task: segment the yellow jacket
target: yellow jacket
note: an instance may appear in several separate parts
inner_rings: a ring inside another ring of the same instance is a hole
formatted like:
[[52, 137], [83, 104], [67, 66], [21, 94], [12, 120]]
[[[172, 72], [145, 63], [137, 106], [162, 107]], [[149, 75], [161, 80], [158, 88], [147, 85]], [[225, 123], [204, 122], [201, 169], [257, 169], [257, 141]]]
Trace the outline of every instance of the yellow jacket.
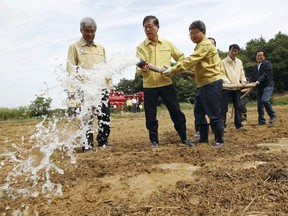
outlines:
[[174, 74], [189, 70], [192, 67], [195, 72], [195, 80], [198, 87], [200, 87], [208, 84], [220, 79], [223, 79], [223, 75], [221, 71], [221, 60], [215, 47], [211, 42], [205, 35], [202, 41], [194, 47], [194, 52], [188, 57], [183, 60], [178, 62], [175, 66], [172, 67], [172, 74]]
[[93, 69], [93, 64], [96, 64], [105, 62], [105, 51], [103, 47], [99, 44], [95, 43], [91, 46], [88, 45], [86, 41], [82, 38], [80, 40], [69, 46], [68, 52], [67, 65], [66, 70], [70, 73], [72, 69], [71, 65], [78, 66], [79, 66], [83, 69]]
[[[137, 50], [137, 56], [147, 62], [159, 67], [167, 66], [171, 66], [171, 58], [177, 61], [184, 59], [184, 54], [176, 47], [170, 41], [160, 38], [158, 40], [156, 44], [155, 44], [147, 38], [142, 42], [142, 43], [138, 45]], [[141, 69], [137, 67], [137, 71], [143, 75], [143, 88], [153, 88], [165, 86], [172, 84], [172, 81], [170, 77], [166, 77], [157, 72], [149, 71], [145, 72], [141, 70]]]
[[[93, 43], [90, 47], [87, 43], [82, 37], [80, 40], [69, 46], [68, 53], [66, 70], [70, 75], [73, 69], [73, 66], [78, 66], [82, 68], [82, 69], [86, 69], [88, 70], [93, 69], [93, 65], [96, 64], [103, 63], [106, 61], [105, 50], [102, 45], [101, 45], [97, 43]], [[112, 78], [107, 78], [107, 85], [112, 88]]]

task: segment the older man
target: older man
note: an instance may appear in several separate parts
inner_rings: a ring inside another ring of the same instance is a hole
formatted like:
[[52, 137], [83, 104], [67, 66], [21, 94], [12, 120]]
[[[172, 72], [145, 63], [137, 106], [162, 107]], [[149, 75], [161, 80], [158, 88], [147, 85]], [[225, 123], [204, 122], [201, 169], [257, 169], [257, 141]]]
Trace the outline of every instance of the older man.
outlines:
[[[97, 28], [96, 22], [90, 17], [85, 17], [80, 22], [80, 31], [82, 35], [79, 41], [75, 42], [74, 44], [70, 45], [68, 52], [67, 71], [71, 76], [74, 69], [78, 70], [79, 68], [88, 70], [92, 70], [94, 64], [105, 63], [105, 51], [103, 47], [99, 44], [94, 42], [94, 40]], [[87, 142], [84, 143], [82, 150], [85, 151], [92, 149], [94, 145], [93, 142], [93, 114], [97, 112], [98, 120], [98, 130], [97, 141], [99, 147], [106, 147], [108, 141], [108, 137], [110, 133], [110, 105], [109, 100], [108, 89], [112, 84], [112, 80], [107, 78], [107, 88], [102, 89], [101, 96], [102, 94], [101, 106], [96, 108], [95, 107], [91, 107], [84, 111], [89, 113], [89, 117], [85, 118], [84, 124], [88, 125], [88, 129], [86, 132]]]

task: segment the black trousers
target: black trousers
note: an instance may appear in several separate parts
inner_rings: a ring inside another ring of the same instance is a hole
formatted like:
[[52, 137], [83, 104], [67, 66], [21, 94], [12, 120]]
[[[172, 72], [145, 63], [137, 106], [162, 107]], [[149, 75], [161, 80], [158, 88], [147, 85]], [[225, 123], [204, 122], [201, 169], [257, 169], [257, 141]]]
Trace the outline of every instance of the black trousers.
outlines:
[[205, 116], [206, 114], [210, 120], [211, 128], [214, 133], [215, 137], [215, 141], [223, 143], [223, 139], [224, 125], [223, 120], [221, 116], [221, 102], [222, 84], [222, 80], [218, 80], [204, 86], [198, 88], [197, 102], [194, 106], [195, 106], [194, 110], [195, 118], [200, 121], [200, 139], [205, 142], [208, 141], [208, 132], [209, 128]]
[[93, 122], [94, 120], [93, 115], [97, 114], [98, 122], [98, 128], [97, 141], [99, 146], [101, 146], [107, 143], [108, 142], [108, 138], [110, 134], [110, 107], [109, 94], [107, 90], [103, 89], [101, 94], [102, 96], [100, 105], [97, 107], [93, 107], [92, 109], [92, 113], [88, 122], [89, 128], [87, 132], [86, 131], [87, 134], [92, 133], [93, 133]]
[[226, 116], [228, 111], [228, 107], [230, 98], [232, 99], [232, 101], [234, 109], [234, 124], [236, 128], [238, 128], [242, 127], [242, 122], [240, 108], [240, 103], [241, 91], [239, 90], [227, 90], [223, 89], [222, 92], [222, 98], [221, 109], [222, 117], [224, 121], [224, 125], [226, 128]]
[[176, 91], [172, 85], [165, 86], [156, 88], [144, 88], [144, 105], [146, 120], [146, 127], [149, 132], [149, 138], [151, 142], [159, 142], [158, 135], [158, 120], [156, 119], [157, 111], [158, 97], [161, 96], [169, 112], [171, 118], [174, 124], [174, 128], [178, 133], [182, 141], [187, 140], [186, 131], [186, 119], [184, 113], [180, 109], [179, 103], [176, 95]]

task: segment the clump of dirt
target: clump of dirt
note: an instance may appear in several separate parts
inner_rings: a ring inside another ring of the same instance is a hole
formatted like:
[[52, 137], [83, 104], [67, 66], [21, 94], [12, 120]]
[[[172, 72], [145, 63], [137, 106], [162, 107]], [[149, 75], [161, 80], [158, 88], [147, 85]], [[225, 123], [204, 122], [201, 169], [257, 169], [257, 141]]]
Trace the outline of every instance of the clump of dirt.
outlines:
[[[110, 139], [113, 146], [84, 153], [74, 152], [77, 161], [76, 165], [72, 164], [68, 158], [63, 156], [60, 152], [56, 152], [52, 157], [64, 171], [63, 175], [51, 173], [51, 181], [62, 185], [62, 195], [47, 197], [42, 194], [36, 197], [25, 197], [19, 196], [13, 199], [4, 189], [0, 190], [0, 212], [4, 215], [99, 215], [222, 215], [288, 215], [288, 127], [286, 122], [288, 106], [275, 106], [278, 118], [274, 124], [259, 126], [257, 122], [257, 110], [253, 107], [248, 107], [248, 121], [246, 125], [247, 131], [239, 131], [234, 128], [233, 119], [228, 117], [228, 129], [225, 135], [225, 146], [216, 150], [209, 144], [203, 144], [191, 149], [182, 144], [166, 111], [158, 113], [159, 127], [160, 147], [156, 149], [151, 149], [145, 124], [145, 117], [143, 113], [131, 113], [113, 118]], [[12, 150], [11, 143], [20, 143], [23, 136], [29, 137], [33, 134], [32, 129], [38, 122], [15, 122], [0, 122], [0, 154]], [[188, 136], [193, 139], [194, 129], [194, 119], [192, 110], [185, 110], [187, 120]], [[6, 176], [13, 168], [13, 164], [6, 163], [1, 168], [0, 185], [4, 185]], [[37, 156], [34, 161], [35, 167], [39, 162], [40, 153], [35, 147], [32, 152]], [[32, 149], [32, 144], [26, 142], [20, 147], [27, 150]], [[25, 188], [27, 184], [24, 178], [17, 186]], [[210, 132], [210, 143], [214, 135]], [[5, 159], [0, 156], [0, 164]]]

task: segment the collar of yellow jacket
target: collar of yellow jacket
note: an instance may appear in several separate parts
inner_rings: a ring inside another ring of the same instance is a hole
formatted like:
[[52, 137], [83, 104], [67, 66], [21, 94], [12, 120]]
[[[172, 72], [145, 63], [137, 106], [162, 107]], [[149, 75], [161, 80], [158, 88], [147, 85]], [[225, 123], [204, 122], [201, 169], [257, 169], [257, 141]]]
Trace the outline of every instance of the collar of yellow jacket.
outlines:
[[[145, 46], [147, 46], [151, 43], [152, 44], [154, 44], [154, 42], [150, 40], [147, 38], [146, 38], [144, 42]], [[157, 42], [163, 43], [163, 39], [159, 37], [158, 36], [158, 41]]]
[[[82, 37], [81, 37], [80, 41], [79, 39], [80, 44], [82, 47], [87, 46], [89, 46], [88, 42]], [[92, 46], [98, 47], [97, 46], [93, 41]]]

